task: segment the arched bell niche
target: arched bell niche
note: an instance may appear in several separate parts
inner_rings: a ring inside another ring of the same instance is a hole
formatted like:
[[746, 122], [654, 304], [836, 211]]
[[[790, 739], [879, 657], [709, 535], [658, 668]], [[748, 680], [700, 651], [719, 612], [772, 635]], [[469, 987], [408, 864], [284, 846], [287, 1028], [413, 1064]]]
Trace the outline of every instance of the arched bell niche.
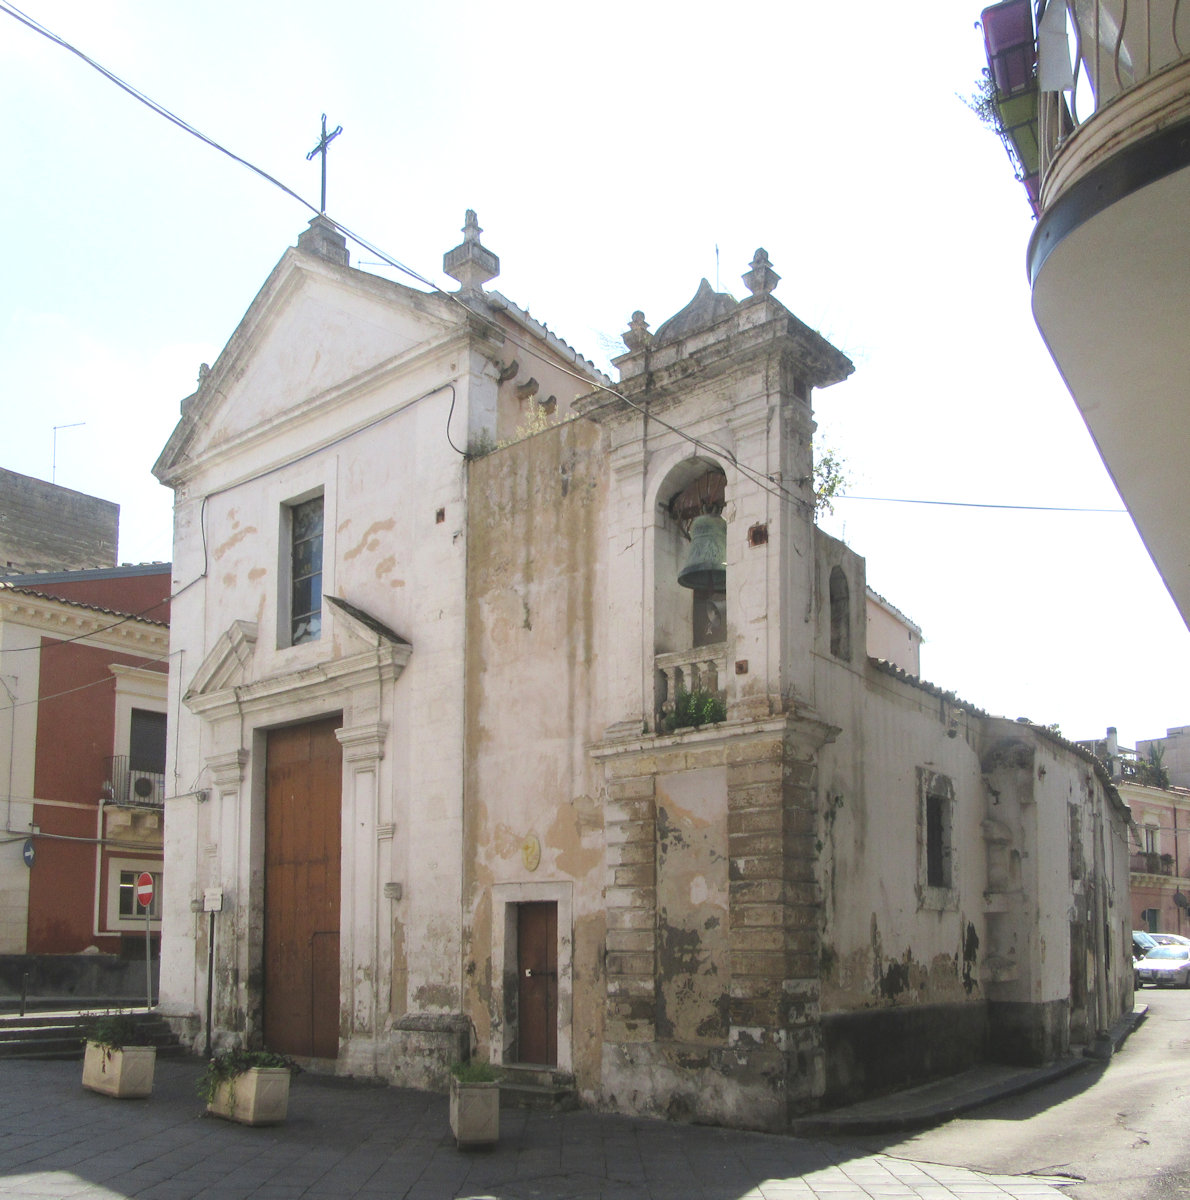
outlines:
[[658, 491], [658, 518], [654, 548], [654, 650], [656, 666], [656, 713], [659, 723], [672, 709], [677, 690], [710, 692], [724, 697], [728, 610], [726, 578], [726, 475], [722, 467], [710, 457], [698, 456], [683, 460], [668, 473]]

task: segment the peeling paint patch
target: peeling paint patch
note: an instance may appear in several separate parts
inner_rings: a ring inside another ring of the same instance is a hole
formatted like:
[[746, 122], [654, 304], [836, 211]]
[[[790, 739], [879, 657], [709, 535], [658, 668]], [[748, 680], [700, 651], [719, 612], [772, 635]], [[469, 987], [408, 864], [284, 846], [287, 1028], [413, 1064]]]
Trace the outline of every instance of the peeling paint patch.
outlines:
[[395, 518], [390, 518], [383, 521], [373, 522], [354, 546], [343, 554], [343, 560], [350, 560], [358, 556], [366, 550], [370, 553], [376, 551], [382, 543], [379, 534], [391, 531], [395, 526]]
[[257, 532], [256, 527], [248, 526], [241, 529], [212, 550], [212, 556], [217, 560], [221, 558], [232, 549], [246, 538]]
[[253, 583], [257, 582], [267, 576], [267, 569], [262, 567], [256, 567], [249, 571], [248, 580]]
[[377, 563], [374, 570], [374, 575], [378, 580], [389, 574], [395, 569], [396, 561], [395, 555], [388, 555]]

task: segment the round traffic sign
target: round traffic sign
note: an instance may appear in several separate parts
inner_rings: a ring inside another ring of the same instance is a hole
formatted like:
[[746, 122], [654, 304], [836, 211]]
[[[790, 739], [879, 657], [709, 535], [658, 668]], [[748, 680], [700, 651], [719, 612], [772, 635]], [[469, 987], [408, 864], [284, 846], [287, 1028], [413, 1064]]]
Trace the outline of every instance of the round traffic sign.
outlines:
[[138, 904], [144, 909], [148, 909], [152, 903], [154, 890], [153, 877], [149, 872], [143, 872], [138, 875], [136, 887]]

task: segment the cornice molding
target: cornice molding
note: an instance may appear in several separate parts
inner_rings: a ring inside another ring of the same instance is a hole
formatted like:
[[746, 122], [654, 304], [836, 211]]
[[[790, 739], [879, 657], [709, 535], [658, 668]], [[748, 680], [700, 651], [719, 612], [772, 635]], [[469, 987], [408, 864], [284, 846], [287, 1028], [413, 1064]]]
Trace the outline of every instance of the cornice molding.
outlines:
[[169, 646], [169, 627], [133, 616], [78, 606], [66, 601], [0, 590], [0, 620], [24, 625], [47, 636], [79, 640], [81, 644], [109, 649], [145, 653], [155, 657], [167, 653]]

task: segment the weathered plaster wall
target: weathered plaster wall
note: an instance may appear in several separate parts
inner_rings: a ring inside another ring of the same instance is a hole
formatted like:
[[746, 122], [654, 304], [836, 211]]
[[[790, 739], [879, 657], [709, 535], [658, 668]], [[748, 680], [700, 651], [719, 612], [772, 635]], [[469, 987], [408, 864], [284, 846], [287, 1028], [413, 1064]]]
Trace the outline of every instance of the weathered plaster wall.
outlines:
[[[871, 663], [868, 657], [864, 561], [840, 543], [820, 534], [817, 541], [814, 677], [817, 713], [841, 732], [820, 753], [818, 777], [818, 841], [822, 895], [821, 1000], [826, 1048], [826, 1099], [838, 1101], [964, 1067], [979, 1057], [985, 1045], [982, 978], [986, 860], [982, 831], [984, 797], [973, 725], [965, 711]], [[928, 887], [923, 789], [943, 789], [951, 797], [947, 888]], [[850, 659], [832, 653], [829, 577], [836, 566], [846, 574], [851, 600]]]
[[[264, 732], [272, 726], [343, 713], [343, 775], [340, 1068], [362, 1073], [393, 1071], [385, 1025], [405, 1012], [457, 1013], [460, 1002], [458, 906], [460, 867], [465, 478], [462, 460], [446, 437], [465, 444], [473, 391], [494, 391], [494, 366], [483, 355], [452, 339], [441, 302], [405, 296], [391, 312], [379, 303], [394, 289], [364, 282], [361, 298], [346, 295], [333, 269], [309, 259], [242, 327], [212, 372], [197, 428], [185, 462], [171, 478], [177, 488], [174, 570], [176, 672], [171, 673], [171, 785], [180, 798], [171, 808], [167, 836], [168, 877], [162, 1001], [171, 1012], [202, 1011], [206, 988], [206, 917], [190, 913], [190, 902], [209, 887], [223, 887], [225, 908], [216, 919], [216, 1028], [219, 1038], [257, 1036], [261, 995]], [[324, 602], [321, 638], [286, 646], [283, 505], [319, 492], [324, 498], [323, 590], [367, 612], [412, 644], [408, 665], [398, 679], [380, 664], [393, 647]], [[378, 664], [340, 677], [337, 664], [367, 661], [369, 653]]]
[[73, 569], [116, 566], [119, 505], [0, 467], [0, 572]]
[[604, 640], [624, 633], [607, 627], [601, 599], [607, 536], [607, 472], [598, 429], [588, 422], [571, 420], [471, 463], [469, 486], [470, 535], [467, 577], [467, 776], [463, 857], [468, 866], [464, 890], [465, 1008], [475, 1021], [481, 1054], [498, 1062], [513, 1053], [516, 1032], [509, 987], [515, 974], [515, 943], [506, 933], [515, 903], [545, 899], [559, 901], [559, 1067], [572, 1070], [581, 1090], [590, 1097], [597, 1092], [604, 1003], [603, 816], [596, 771], [586, 748], [598, 736]]
[[921, 634], [903, 615], [869, 592], [865, 599], [868, 654], [894, 664], [911, 675], [920, 676], [920, 656]]

